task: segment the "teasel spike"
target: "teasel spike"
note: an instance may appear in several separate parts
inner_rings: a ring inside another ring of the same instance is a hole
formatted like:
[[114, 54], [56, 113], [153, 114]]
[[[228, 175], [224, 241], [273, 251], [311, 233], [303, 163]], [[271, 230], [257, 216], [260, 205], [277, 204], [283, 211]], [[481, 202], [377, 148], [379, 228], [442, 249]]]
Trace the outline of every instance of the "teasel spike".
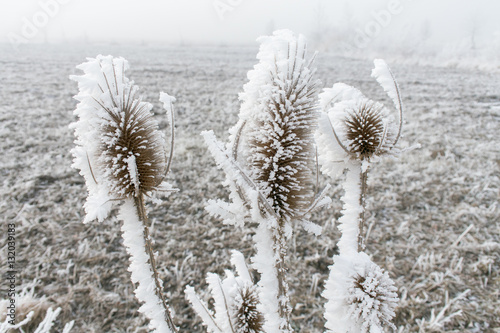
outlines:
[[349, 155], [350, 155], [350, 152], [341, 141], [338, 136], [333, 126], [329, 117], [327, 117], [327, 119], [333, 134], [336, 140], [336, 141], [343, 150]]
[[401, 135], [403, 120], [403, 105], [401, 96], [399, 86], [391, 69], [387, 66], [387, 68], [392, 78], [396, 92], [399, 106], [399, 123], [398, 130], [395, 141], [394, 140], [393, 146], [395, 146], [399, 140], [399, 139]]

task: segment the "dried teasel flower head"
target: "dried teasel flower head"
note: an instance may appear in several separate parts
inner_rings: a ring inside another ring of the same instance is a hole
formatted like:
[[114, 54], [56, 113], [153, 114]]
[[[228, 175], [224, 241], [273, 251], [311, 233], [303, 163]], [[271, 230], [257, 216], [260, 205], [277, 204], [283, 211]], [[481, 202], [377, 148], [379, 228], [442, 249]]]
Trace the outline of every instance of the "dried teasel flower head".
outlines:
[[323, 294], [329, 301], [326, 306], [325, 317], [328, 321], [327, 328], [334, 332], [359, 332], [364, 333], [383, 332], [385, 327], [395, 328], [391, 322], [395, 314], [395, 309], [398, 303], [397, 290], [391, 278], [362, 251], [352, 256], [338, 256], [333, 258], [335, 262], [331, 272], [334, 277], [329, 279]]
[[295, 36], [290, 30], [278, 30], [272, 36], [260, 37], [261, 46], [257, 57], [260, 61], [248, 75], [249, 81], [244, 87], [244, 92], [240, 94], [241, 106], [239, 122], [232, 131], [234, 135], [244, 124], [240, 142], [244, 148], [240, 157], [248, 167], [251, 175], [279, 218], [283, 220], [290, 220], [309, 204], [313, 196], [311, 178], [314, 161], [313, 136], [318, 117], [316, 95], [319, 82], [312, 77], [316, 70], [312, 67], [314, 56], [309, 60], [306, 56], [307, 46], [303, 35]]
[[331, 164], [350, 161], [369, 162], [378, 156], [398, 153], [397, 144], [401, 134], [403, 108], [398, 85], [391, 71], [383, 60], [375, 60], [375, 67], [372, 74], [393, 101], [399, 113], [399, 120], [395, 121], [391, 113], [383, 104], [367, 99], [357, 88], [341, 83], [334, 84], [332, 88], [325, 89], [320, 95], [320, 107], [322, 111], [319, 127], [316, 136], [318, 143], [320, 161], [325, 169], [336, 169], [343, 170], [343, 163], [337, 166]]
[[367, 333], [375, 331], [373, 327], [382, 328], [383, 326], [396, 327], [390, 322], [395, 315], [394, 311], [398, 303], [397, 290], [393, 282], [389, 277], [389, 275], [373, 262], [364, 267], [364, 270], [353, 277], [353, 282], [349, 289], [349, 295], [346, 302], [349, 304], [348, 312], [351, 318], [355, 319], [361, 327], [360, 332]]
[[366, 101], [351, 110], [347, 110], [344, 122], [345, 139], [348, 141], [346, 146], [350, 154], [356, 155], [356, 158], [363, 160], [368, 159], [376, 154], [380, 154], [384, 152], [384, 126], [382, 116], [383, 106], [372, 101]]
[[79, 102], [75, 113], [80, 119], [71, 125], [75, 129], [76, 147], [73, 151], [74, 158], [74, 167], [80, 169], [80, 173], [85, 177], [89, 195], [85, 207], [87, 214], [85, 222], [96, 218], [100, 221], [107, 216], [111, 207], [111, 201], [128, 197], [136, 197], [149, 193], [158, 189], [164, 178], [167, 171], [167, 162], [164, 136], [158, 129], [158, 125], [153, 116], [151, 104], [143, 101], [137, 94], [139, 88], [124, 75], [129, 66], [125, 59], [101, 55], [78, 66], [85, 74], [70, 78], [78, 82], [79, 94], [75, 97]]
[[239, 287], [234, 299], [233, 308], [235, 318], [234, 319], [236, 331], [238, 333], [256, 333], [263, 332], [264, 318], [263, 314], [258, 309], [258, 305], [259, 301], [257, 291], [255, 285], [244, 285], [246, 286]]

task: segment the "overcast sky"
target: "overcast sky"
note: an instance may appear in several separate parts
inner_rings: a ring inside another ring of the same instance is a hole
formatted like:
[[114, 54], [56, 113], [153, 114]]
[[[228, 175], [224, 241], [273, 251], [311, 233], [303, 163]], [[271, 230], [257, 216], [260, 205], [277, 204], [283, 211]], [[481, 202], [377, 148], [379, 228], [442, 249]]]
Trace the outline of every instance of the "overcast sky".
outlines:
[[69, 41], [108, 42], [154, 42], [227, 44], [231, 43], [250, 44], [259, 36], [279, 28], [287, 28], [307, 36], [329, 28], [330, 33], [367, 32], [373, 34], [374, 39], [391, 39], [409, 29], [430, 35], [436, 43], [470, 37], [473, 33], [477, 36], [488, 38], [500, 33], [500, 1], [496, 0], [293, 0], [146, 0], [137, 1], [116, 0], [0, 0], [0, 42], [52, 42]]

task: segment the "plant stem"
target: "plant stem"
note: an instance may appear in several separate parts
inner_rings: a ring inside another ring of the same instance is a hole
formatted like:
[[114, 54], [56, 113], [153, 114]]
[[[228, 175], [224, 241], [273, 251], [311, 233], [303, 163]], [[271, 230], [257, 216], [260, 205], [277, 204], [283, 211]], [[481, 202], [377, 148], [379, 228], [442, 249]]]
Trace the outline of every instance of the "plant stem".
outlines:
[[278, 310], [279, 316], [283, 319], [285, 324], [280, 328], [287, 332], [291, 332], [293, 331], [290, 324], [290, 316], [291, 308], [289, 303], [288, 286], [286, 275], [287, 269], [285, 263], [285, 258], [287, 253], [286, 238], [283, 231], [284, 226], [279, 226], [275, 233], [276, 233], [273, 238], [276, 263], [276, 268], [278, 284], [278, 293], [277, 297], [279, 306]]
[[173, 322], [167, 302], [165, 297], [163, 293], [162, 283], [160, 281], [158, 272], [156, 268], [156, 262], [154, 254], [153, 249], [152, 243], [149, 231], [149, 223], [145, 206], [143, 195], [139, 194], [138, 196], [134, 197], [134, 201], [137, 211], [139, 218], [143, 225], [143, 233], [145, 244], [145, 250], [149, 257], [149, 261], [151, 268], [152, 272], [152, 276], [155, 282], [156, 294], [160, 299], [162, 303], [164, 310], [164, 316], [166, 321], [169, 328], [172, 332], [178, 332]]
[[366, 246], [363, 231], [364, 233], [365, 217], [365, 212], [366, 204], [365, 199], [367, 188], [367, 182], [368, 168], [365, 170], [360, 172], [360, 185], [361, 189], [360, 198], [360, 202], [361, 210], [359, 220], [358, 246], [358, 252], [364, 251]]

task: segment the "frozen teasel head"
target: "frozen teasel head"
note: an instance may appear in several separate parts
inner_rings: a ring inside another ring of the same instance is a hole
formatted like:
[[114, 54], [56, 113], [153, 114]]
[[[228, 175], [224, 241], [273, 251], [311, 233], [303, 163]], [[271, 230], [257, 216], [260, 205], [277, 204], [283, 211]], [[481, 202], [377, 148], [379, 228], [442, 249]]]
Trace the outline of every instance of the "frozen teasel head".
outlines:
[[95, 58], [88, 58], [86, 62], [76, 67], [85, 73], [70, 78], [78, 83], [79, 93], [74, 97], [79, 101], [75, 113], [79, 119], [70, 126], [75, 130], [76, 146], [72, 151], [74, 158], [73, 166], [84, 176], [89, 194], [84, 207], [87, 213], [85, 222], [97, 219], [101, 221], [110, 213], [112, 200], [141, 196], [157, 190], [164, 179], [167, 167], [165, 141], [152, 112], [152, 104], [143, 101], [137, 93], [139, 88], [124, 75], [129, 66], [125, 59], [99, 55]]

